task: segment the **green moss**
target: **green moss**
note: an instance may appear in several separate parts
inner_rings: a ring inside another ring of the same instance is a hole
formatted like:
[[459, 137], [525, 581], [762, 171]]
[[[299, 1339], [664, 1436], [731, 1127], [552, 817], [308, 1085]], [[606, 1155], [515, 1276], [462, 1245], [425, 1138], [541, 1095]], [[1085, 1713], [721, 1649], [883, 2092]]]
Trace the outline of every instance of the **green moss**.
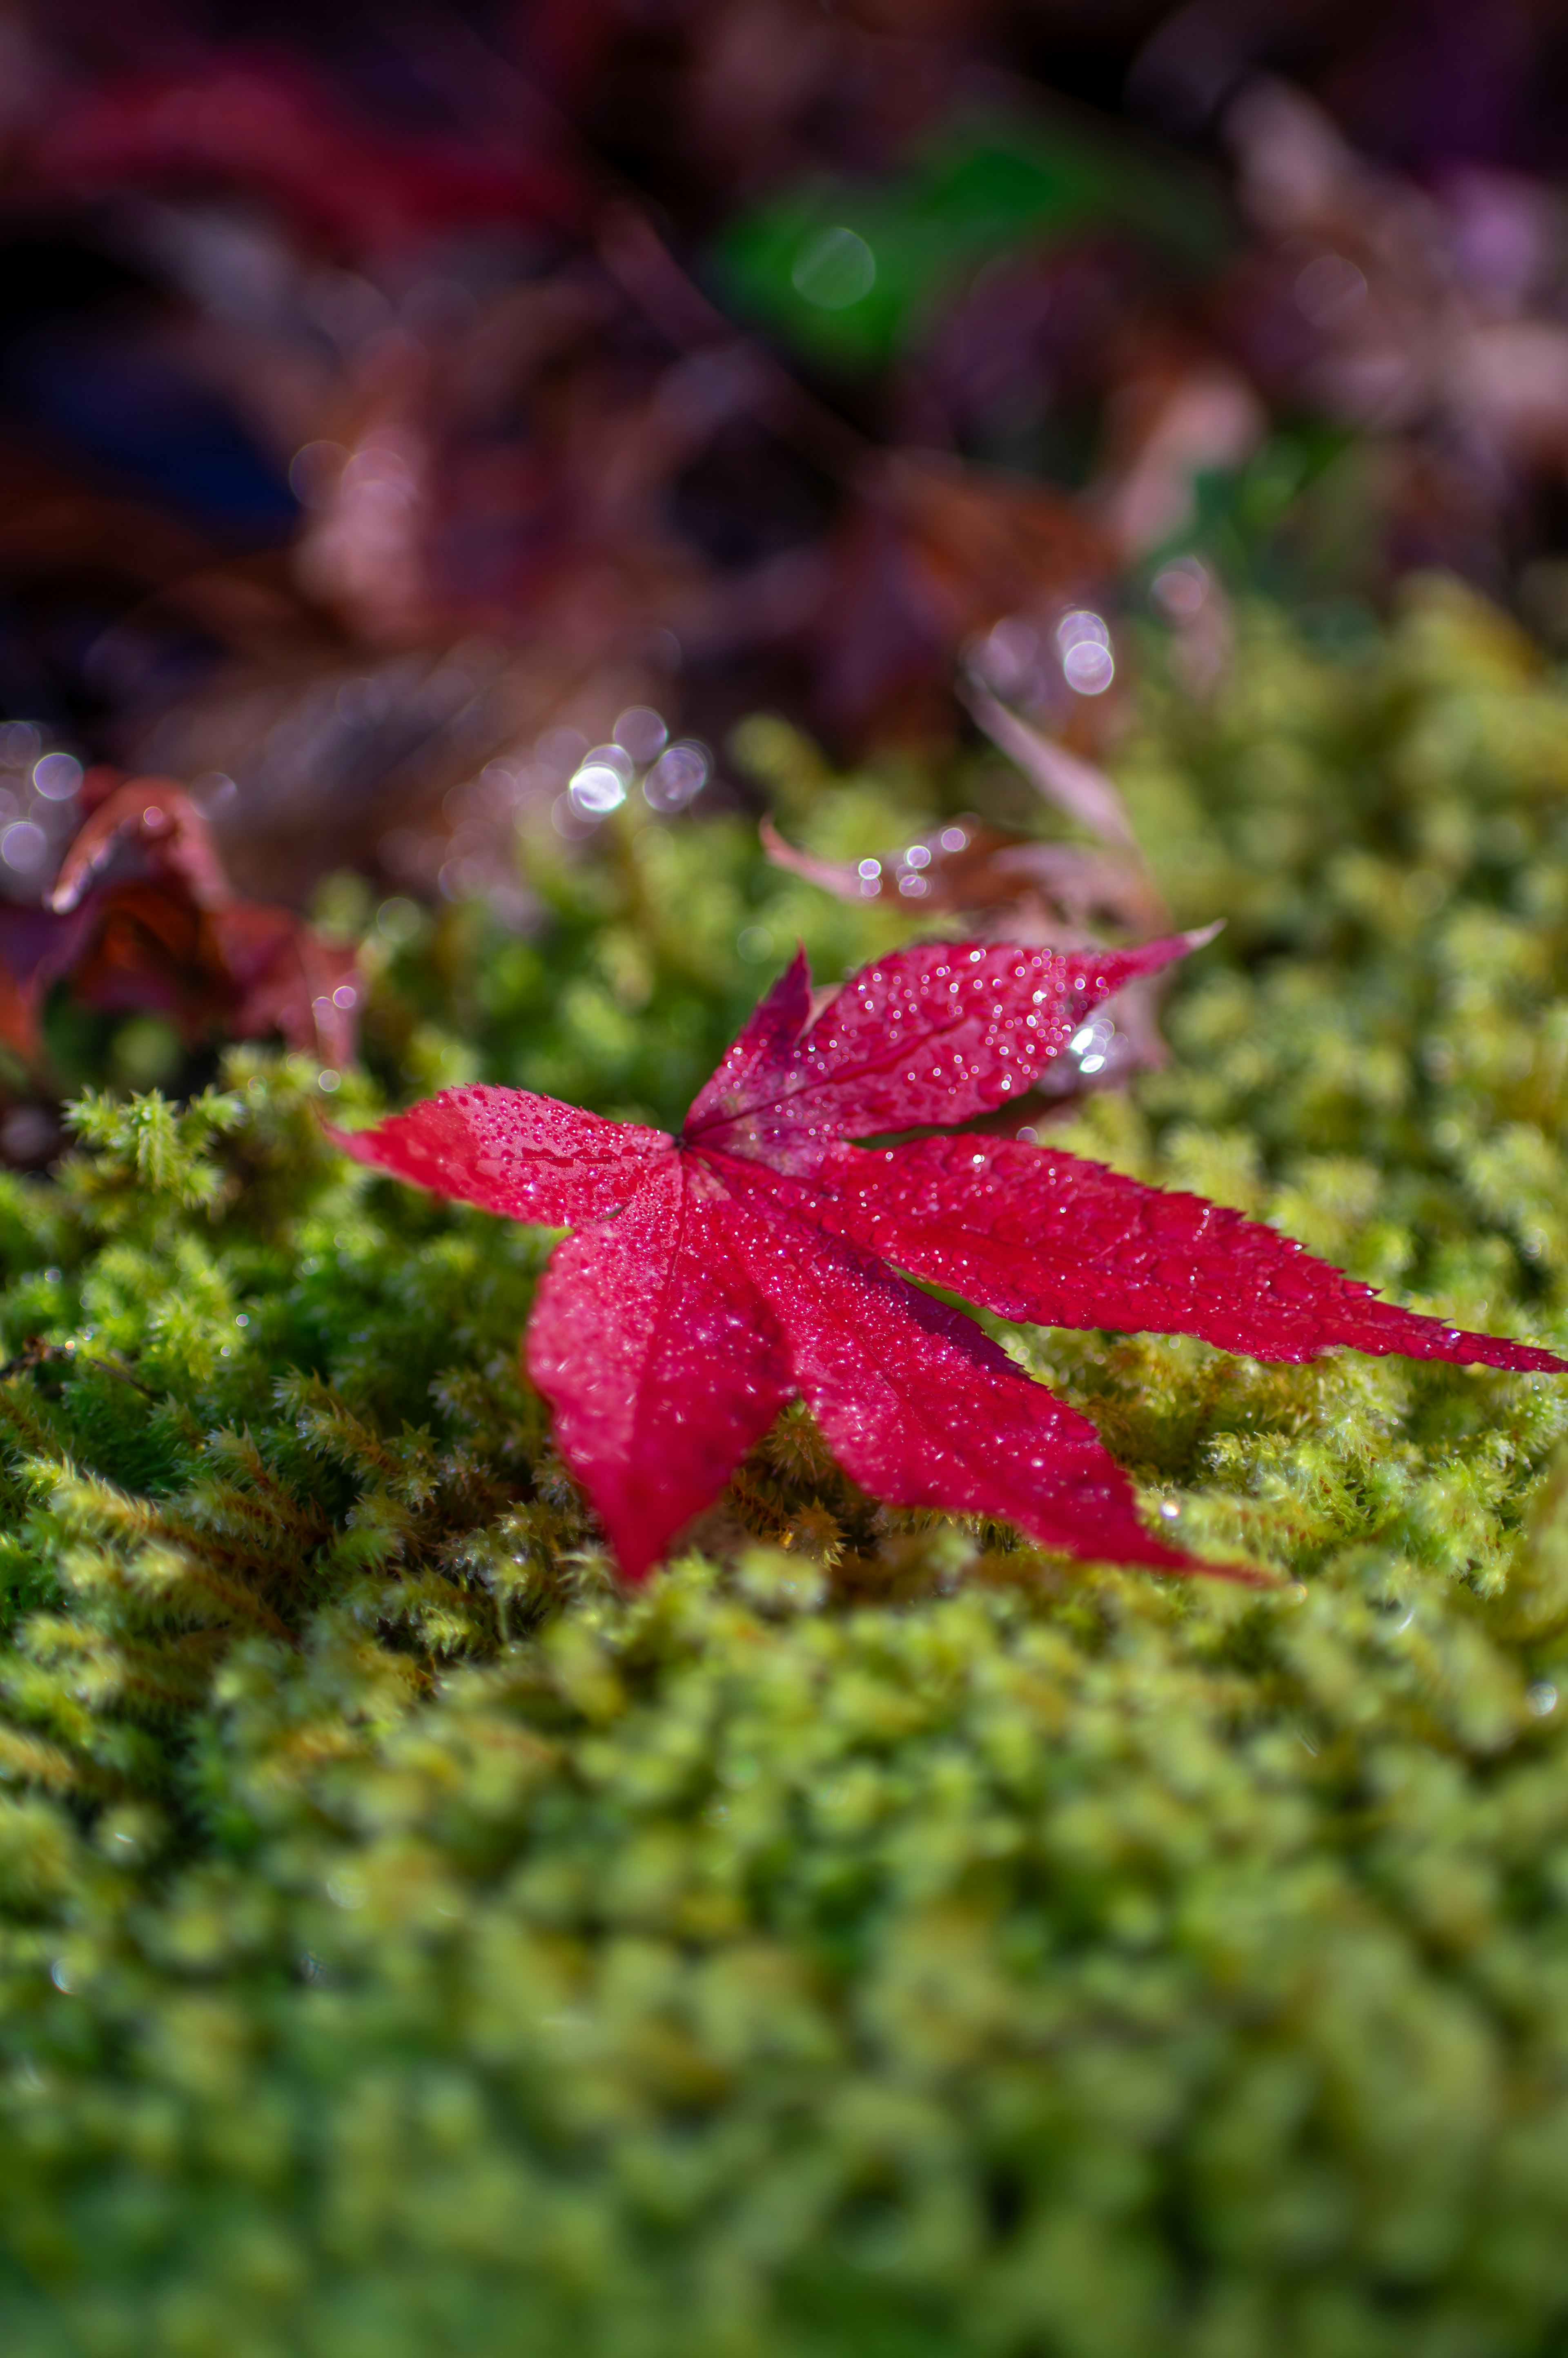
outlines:
[[[1000, 1531], [880, 1510], [836, 1473], [807, 1418], [786, 1416], [682, 1561], [632, 1600], [618, 1595], [514, 1354], [549, 1241], [348, 1170], [319, 1139], [315, 1067], [248, 1054], [193, 1104], [90, 1099], [59, 1179], [0, 1184], [4, 1525], [0, 1565], [0, 2328], [21, 2358], [559, 2352], [626, 2358], [1552, 2358], [1568, 2333], [1568, 1385], [1354, 1356], [1270, 1368], [1184, 1341], [1027, 1332], [1011, 1346], [1092, 1413], [1148, 1499], [1195, 1546], [1239, 1546], [1285, 1575], [1270, 1595], [1052, 1563]], [[1123, 779], [1182, 918], [1230, 917], [1172, 996], [1173, 1064], [1065, 1133], [1087, 1152], [1260, 1212], [1400, 1296], [1468, 1324], [1568, 1343], [1568, 694], [1495, 616], [1432, 584], [1379, 642], [1331, 659], [1267, 612], [1247, 618], [1235, 678], [1206, 708], [1166, 698], [1154, 649]], [[671, 1119], [794, 933], [828, 973], [889, 939], [885, 914], [840, 909], [765, 869], [728, 823], [631, 831], [592, 869], [534, 874], [555, 915], [535, 941], [386, 920], [360, 1105], [467, 1070]], [[799, 746], [768, 727], [747, 741], [798, 831], [876, 848], [918, 815], [910, 776], [839, 797]], [[931, 815], [974, 794], [957, 773], [925, 784]]]

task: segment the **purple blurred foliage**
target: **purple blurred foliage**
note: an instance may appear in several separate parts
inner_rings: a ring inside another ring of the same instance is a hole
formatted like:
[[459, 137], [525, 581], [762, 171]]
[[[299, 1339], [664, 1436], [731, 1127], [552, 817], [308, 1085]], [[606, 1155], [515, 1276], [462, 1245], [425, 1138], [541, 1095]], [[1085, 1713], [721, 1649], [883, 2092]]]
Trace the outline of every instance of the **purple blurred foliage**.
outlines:
[[[975, 725], [955, 686], [990, 661], [986, 689], [1089, 758], [1114, 734], [1121, 684], [1056, 643], [1063, 619], [1154, 588], [1194, 694], [1212, 687], [1229, 654], [1225, 542], [1202, 543], [1204, 500], [1268, 460], [1281, 424], [1339, 437], [1358, 525], [1354, 565], [1325, 584], [1311, 553], [1314, 490], [1283, 515], [1314, 587], [1375, 600], [1403, 564], [1445, 561], [1497, 588], [1554, 559], [1568, 467], [1568, 240], [1561, 195], [1568, 42], [1547, 6], [1108, 0], [611, 0], [372, 12], [57, 0], [0, 27], [0, 705], [57, 752], [193, 784], [242, 889], [297, 905], [322, 872], [351, 863], [395, 892], [489, 893], [527, 922], [509, 847], [520, 806], [560, 802], [575, 763], [633, 708], [712, 745], [754, 708], [779, 709], [837, 746], [948, 741]], [[881, 373], [838, 374], [723, 312], [709, 264], [716, 237], [748, 206], [838, 174], [881, 185], [925, 136], [981, 108], [1087, 125], [1130, 173], [1178, 154], [1227, 194], [1232, 249], [1205, 270], [1181, 269], [1123, 223], [998, 245]], [[0, 810], [27, 861], [0, 871], [0, 895], [25, 908], [47, 892], [70, 829], [27, 785], [23, 765]]]

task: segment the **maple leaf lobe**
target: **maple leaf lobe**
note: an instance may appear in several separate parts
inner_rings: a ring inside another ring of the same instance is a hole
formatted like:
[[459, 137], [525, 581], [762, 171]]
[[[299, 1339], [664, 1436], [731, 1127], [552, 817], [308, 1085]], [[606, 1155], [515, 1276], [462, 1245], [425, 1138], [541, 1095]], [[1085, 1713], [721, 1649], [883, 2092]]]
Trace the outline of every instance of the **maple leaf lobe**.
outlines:
[[657, 1561], [677, 1531], [717, 1497], [745, 1454], [766, 1432], [795, 1390], [775, 1318], [734, 1245], [723, 1190], [693, 1157], [670, 1153], [653, 1168], [619, 1217], [589, 1225], [557, 1248], [541, 1285], [527, 1339], [527, 1372], [556, 1411], [557, 1446], [593, 1499], [626, 1577], [638, 1579]]
[[628, 1204], [646, 1174], [672, 1156], [674, 1141], [665, 1132], [607, 1119], [531, 1092], [479, 1085], [449, 1090], [364, 1132], [346, 1133], [327, 1126], [335, 1142], [355, 1158], [408, 1182], [509, 1218], [551, 1226], [574, 1226], [600, 1218]]
[[1090, 1424], [1016, 1366], [967, 1315], [917, 1291], [870, 1253], [821, 1230], [810, 1192], [763, 1168], [738, 1163], [729, 1168], [732, 1232], [784, 1338], [795, 1381], [843, 1466], [874, 1495], [894, 1504], [979, 1513], [1014, 1523], [1044, 1546], [1172, 1572], [1205, 1568], [1149, 1533], [1137, 1516], [1133, 1492]]
[[1551, 1351], [1456, 1328], [1381, 1300], [1371, 1287], [1343, 1275], [1281, 1232], [1198, 1196], [1150, 1187], [1076, 1155], [984, 1136], [919, 1139], [881, 1152], [847, 1149], [816, 1174], [833, 1198], [821, 1216], [925, 1281], [946, 1286], [998, 1314], [1047, 1325], [1191, 1334], [1224, 1348], [1281, 1362], [1310, 1359], [1335, 1347], [1496, 1366], [1519, 1371], [1563, 1371], [1564, 1362]]
[[683, 1138], [799, 1172], [810, 1170], [838, 1141], [966, 1120], [1022, 1096], [1079, 1029], [1086, 1014], [1129, 981], [1184, 954], [1190, 938], [1181, 935], [1130, 950], [1064, 953], [1008, 944], [925, 944], [895, 953], [853, 976], [811, 1022], [804, 959], [797, 959], [764, 1001], [688, 1112]]

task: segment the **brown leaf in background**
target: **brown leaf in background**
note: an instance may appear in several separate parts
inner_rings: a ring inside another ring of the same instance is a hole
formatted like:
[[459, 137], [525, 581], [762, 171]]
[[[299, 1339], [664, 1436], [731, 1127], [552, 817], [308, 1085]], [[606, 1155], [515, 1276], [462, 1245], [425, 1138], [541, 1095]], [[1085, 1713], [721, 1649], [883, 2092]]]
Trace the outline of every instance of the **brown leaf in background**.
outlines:
[[1230, 274], [1213, 308], [1233, 349], [1271, 401], [1343, 421], [1387, 450], [1383, 499], [1390, 551], [1409, 562], [1445, 562], [1483, 579], [1502, 580], [1515, 508], [1532, 484], [1568, 482], [1568, 326], [1562, 314], [1568, 237], [1558, 194], [1544, 181], [1481, 165], [1452, 165], [1424, 185], [1360, 153], [1318, 103], [1300, 90], [1260, 77], [1229, 105], [1223, 128], [1237, 162], [1238, 200], [1259, 235]]

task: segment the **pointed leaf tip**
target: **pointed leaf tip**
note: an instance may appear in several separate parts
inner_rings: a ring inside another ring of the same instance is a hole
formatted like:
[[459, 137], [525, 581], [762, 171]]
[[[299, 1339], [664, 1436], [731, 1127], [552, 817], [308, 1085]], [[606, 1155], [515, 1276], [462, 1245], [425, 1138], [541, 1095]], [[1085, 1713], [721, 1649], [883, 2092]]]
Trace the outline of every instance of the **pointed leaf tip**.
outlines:
[[804, 946], [797, 943], [795, 955], [753, 1010], [745, 1025], [689, 1109], [684, 1130], [689, 1136], [788, 1087], [795, 1053], [811, 1017], [811, 977]]
[[530, 1092], [484, 1086], [450, 1089], [366, 1130], [349, 1133], [323, 1125], [337, 1144], [355, 1160], [435, 1192], [517, 1221], [571, 1227], [605, 1217], [626, 1205], [653, 1169], [670, 1160], [672, 1142], [665, 1132], [614, 1121]]

